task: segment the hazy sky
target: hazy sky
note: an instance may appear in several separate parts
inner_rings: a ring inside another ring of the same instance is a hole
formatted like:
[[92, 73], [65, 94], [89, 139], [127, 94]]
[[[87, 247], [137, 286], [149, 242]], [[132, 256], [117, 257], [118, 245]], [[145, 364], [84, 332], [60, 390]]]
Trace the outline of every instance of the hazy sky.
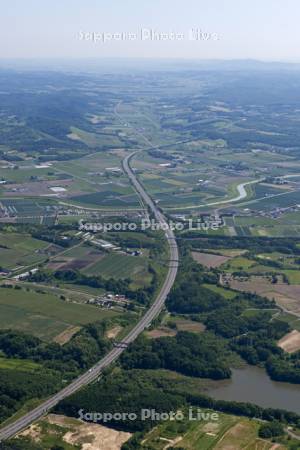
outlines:
[[[270, 60], [300, 61], [300, 0], [294, 0], [64, 0], [0, 0], [1, 11], [0, 22], [0, 58], [71, 57], [170, 57], [175, 58], [252, 58]], [[101, 33], [132, 33], [131, 40], [117, 36], [107, 42], [86, 40], [92, 36], [79, 33], [100, 33], [96, 38], [101, 39]], [[171, 40], [172, 35], [166, 40], [156, 40], [157, 36], [149, 35], [151, 29], [158, 33], [168, 33], [175, 32], [183, 35]], [[203, 34], [196, 40], [191, 40], [190, 32], [192, 28], [207, 33], [203, 41]], [[143, 40], [140, 36], [144, 28]]]

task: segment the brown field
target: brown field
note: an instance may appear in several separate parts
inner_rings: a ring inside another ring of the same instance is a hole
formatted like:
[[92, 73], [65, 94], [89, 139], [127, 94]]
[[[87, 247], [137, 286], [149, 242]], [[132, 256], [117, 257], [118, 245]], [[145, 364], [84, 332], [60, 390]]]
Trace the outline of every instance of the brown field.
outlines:
[[[222, 255], [224, 256], [231, 257], [235, 257], [243, 255], [248, 252], [248, 250], [242, 249], [220, 249], [218, 248], [217, 252]], [[214, 251], [211, 249], [204, 249], [207, 251]]]
[[[63, 443], [72, 445], [85, 450], [120, 450], [123, 444], [131, 437], [131, 433], [117, 431], [94, 423], [86, 423], [79, 420], [59, 415], [49, 414], [48, 416], [37, 423], [32, 425], [19, 435], [29, 437], [35, 442], [43, 444], [43, 438], [47, 439], [48, 435], [52, 435], [61, 440], [63, 445]], [[47, 424], [47, 434], [43, 430], [43, 423]]]
[[233, 278], [230, 282], [230, 287], [237, 290], [242, 291], [256, 293], [262, 296], [269, 298], [270, 300], [274, 299], [278, 305], [287, 310], [295, 315], [300, 315], [300, 285], [290, 285], [283, 283], [272, 284], [268, 278], [264, 277], [258, 277], [254, 276], [245, 281], [241, 281]]
[[285, 190], [289, 190], [291, 189], [291, 185], [287, 184], [281, 185], [277, 184], [273, 185], [275, 184], [265, 183], [260, 183], [261, 185], [262, 186], [274, 188], [275, 187], [277, 189]]
[[218, 443], [215, 448], [217, 450], [234, 450], [243, 449], [244, 445], [249, 443], [251, 436], [254, 442], [256, 438], [256, 432], [251, 426], [246, 423], [237, 423], [226, 432]]
[[52, 260], [47, 266], [48, 269], [54, 270], [58, 270], [63, 267], [68, 263], [74, 260], [74, 258], [63, 257], [63, 256]]
[[230, 428], [213, 448], [216, 450], [240, 450], [244, 449], [269, 450], [282, 450], [287, 447], [261, 439], [257, 439], [257, 433], [255, 429], [250, 422], [242, 421]]
[[300, 317], [300, 299], [292, 298], [288, 296], [279, 294], [275, 292], [271, 292], [273, 293], [266, 294], [267, 299], [271, 297], [271, 294], [275, 300], [276, 304], [280, 306], [285, 310], [298, 317]]
[[205, 327], [202, 323], [189, 320], [180, 318], [171, 321], [176, 324], [177, 329], [173, 329], [167, 326], [161, 326], [153, 330], [146, 332], [147, 336], [154, 339], [162, 337], [172, 337], [176, 335], [178, 331], [187, 331], [196, 333], [200, 333], [205, 331]]
[[81, 330], [81, 327], [79, 326], [70, 326], [65, 330], [54, 338], [53, 341], [61, 345], [63, 345], [70, 341], [70, 340], [77, 332]]
[[167, 327], [162, 326], [158, 328], [150, 331], [149, 331], [146, 333], [148, 337], [155, 339], [162, 337], [172, 337], [176, 335], [177, 333], [177, 331], [169, 328]]
[[180, 331], [186, 331], [198, 333], [205, 331], [205, 325], [199, 322], [191, 321], [192, 320], [183, 319], [179, 318], [181, 319], [176, 319], [177, 330]]
[[278, 341], [278, 346], [288, 353], [293, 353], [299, 350], [300, 350], [300, 332], [296, 330], [293, 330]]
[[48, 269], [55, 270], [61, 269], [66, 270], [80, 270], [94, 264], [104, 257], [104, 254], [102, 254], [98, 251], [90, 250], [83, 256], [75, 257], [61, 256], [56, 259], [53, 259], [47, 266]]
[[213, 268], [218, 267], [227, 262], [227, 261], [231, 259], [231, 257], [227, 256], [216, 255], [207, 253], [199, 252], [192, 252], [192, 256], [195, 261], [206, 267]]
[[118, 334], [122, 331], [122, 327], [118, 325], [114, 327], [107, 331], [106, 335], [108, 339], [112, 339], [116, 338]]

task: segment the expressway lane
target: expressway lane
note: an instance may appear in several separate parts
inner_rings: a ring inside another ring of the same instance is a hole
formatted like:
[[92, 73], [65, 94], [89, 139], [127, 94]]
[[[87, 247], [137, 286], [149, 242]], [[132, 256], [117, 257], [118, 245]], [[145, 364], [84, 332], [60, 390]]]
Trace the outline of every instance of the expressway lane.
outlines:
[[[28, 426], [33, 422], [45, 414], [60, 401], [67, 397], [89, 383], [96, 380], [104, 369], [117, 360], [125, 348], [115, 348], [90, 369], [60, 391], [52, 396], [37, 407], [16, 421], [0, 429], [0, 441], [10, 438]], [[170, 254], [169, 260], [170, 264], [166, 278], [162, 287], [154, 302], [141, 319], [125, 338], [122, 342], [128, 344], [134, 341], [145, 328], [149, 326], [154, 318], [159, 314], [163, 307], [166, 299], [174, 283], [178, 268], [178, 249], [175, 237], [173, 231], [169, 229], [166, 232], [166, 237], [168, 242]], [[164, 217], [136, 177], [130, 166], [130, 159], [138, 152], [133, 152], [123, 160], [123, 168], [141, 199], [149, 208], [159, 224], [167, 224]]]

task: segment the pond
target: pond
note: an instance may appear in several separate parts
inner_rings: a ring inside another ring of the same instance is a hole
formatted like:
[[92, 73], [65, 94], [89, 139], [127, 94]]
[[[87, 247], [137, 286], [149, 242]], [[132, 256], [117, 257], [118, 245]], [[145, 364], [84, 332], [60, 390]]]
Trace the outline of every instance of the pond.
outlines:
[[288, 383], [276, 382], [271, 380], [263, 369], [253, 366], [246, 366], [246, 368], [240, 369], [232, 369], [232, 379], [221, 383], [207, 390], [206, 394], [216, 399], [244, 402], [249, 402], [264, 407], [268, 407], [282, 409], [295, 412], [300, 414], [300, 386]]

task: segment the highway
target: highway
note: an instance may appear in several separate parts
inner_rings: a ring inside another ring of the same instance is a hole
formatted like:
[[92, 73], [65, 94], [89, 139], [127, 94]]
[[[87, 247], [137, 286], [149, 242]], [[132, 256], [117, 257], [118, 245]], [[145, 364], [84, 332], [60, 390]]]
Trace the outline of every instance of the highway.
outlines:
[[[178, 249], [175, 237], [173, 231], [168, 229], [165, 233], [169, 245], [170, 253], [169, 260], [170, 264], [165, 281], [157, 297], [152, 305], [138, 323], [123, 340], [121, 344], [125, 344], [122, 348], [116, 347], [112, 350], [94, 366], [63, 389], [45, 401], [37, 407], [22, 417], [1, 429], [0, 430], [0, 441], [10, 438], [27, 427], [32, 423], [44, 415], [59, 402], [98, 378], [102, 371], [117, 360], [121, 353], [125, 351], [127, 345], [133, 342], [145, 328], [147, 328], [162, 309], [165, 301], [174, 283], [178, 268]], [[130, 159], [138, 152], [133, 152], [123, 160], [123, 168], [141, 199], [149, 208], [155, 217], [157, 222], [165, 225], [166, 221], [164, 217], [136, 177], [130, 165]]]

